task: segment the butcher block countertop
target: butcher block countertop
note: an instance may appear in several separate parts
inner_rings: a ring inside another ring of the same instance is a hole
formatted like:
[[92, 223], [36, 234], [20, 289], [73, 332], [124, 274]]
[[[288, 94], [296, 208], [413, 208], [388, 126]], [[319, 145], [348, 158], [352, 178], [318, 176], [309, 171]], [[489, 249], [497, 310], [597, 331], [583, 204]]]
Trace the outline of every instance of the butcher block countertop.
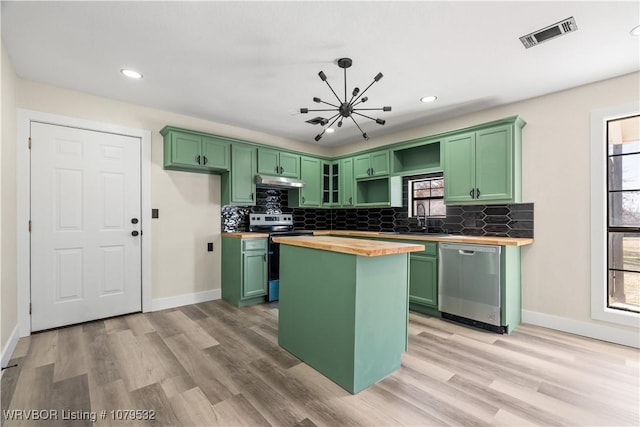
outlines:
[[316, 249], [362, 256], [379, 256], [411, 252], [425, 251], [424, 245], [389, 242], [382, 241], [354, 239], [345, 237], [341, 237], [321, 235], [315, 236], [306, 236], [274, 237], [273, 240], [278, 243], [283, 244], [307, 248]]
[[[395, 239], [402, 240], [410, 240], [418, 242], [439, 242], [460, 243], [511, 246], [522, 246], [534, 244], [534, 238], [516, 238], [489, 236], [473, 236], [453, 235], [431, 234], [397, 234], [381, 232], [367, 231], [337, 230], [313, 230], [315, 236], [363, 237], [383, 238], [389, 240]], [[243, 238], [262, 238], [269, 237], [267, 233], [253, 232], [223, 232], [222, 237]]]
[[387, 239], [410, 240], [429, 242], [441, 242], [458, 243], [479, 244], [509, 246], [523, 246], [533, 244], [534, 239], [530, 238], [516, 238], [489, 236], [477, 236], [447, 235], [437, 234], [433, 235], [425, 234], [393, 234], [382, 232], [356, 231], [344, 230], [318, 230], [313, 233], [317, 236], [322, 236], [326, 235], [337, 236], [368, 237], [382, 238]]
[[239, 238], [265, 238], [269, 237], [269, 234], [265, 233], [255, 232], [226, 232], [222, 233], [223, 238], [224, 237]]

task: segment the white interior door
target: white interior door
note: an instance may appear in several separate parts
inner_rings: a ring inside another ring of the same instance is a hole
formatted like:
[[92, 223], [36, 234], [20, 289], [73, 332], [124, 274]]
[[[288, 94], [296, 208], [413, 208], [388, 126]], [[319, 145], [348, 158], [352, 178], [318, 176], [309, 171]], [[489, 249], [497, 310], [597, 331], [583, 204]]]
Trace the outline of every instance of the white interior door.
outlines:
[[141, 186], [140, 163], [140, 138], [41, 123], [31, 122], [31, 224], [31, 330], [35, 331], [133, 312], [141, 311], [141, 257], [140, 190]]

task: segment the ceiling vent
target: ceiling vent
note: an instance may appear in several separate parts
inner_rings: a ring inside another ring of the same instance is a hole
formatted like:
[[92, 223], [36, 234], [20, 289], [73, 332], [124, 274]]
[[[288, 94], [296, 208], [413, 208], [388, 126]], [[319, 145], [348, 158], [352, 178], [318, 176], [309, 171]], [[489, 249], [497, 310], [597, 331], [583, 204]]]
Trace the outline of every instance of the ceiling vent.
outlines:
[[574, 17], [570, 17], [559, 22], [521, 37], [520, 40], [526, 48], [530, 48], [543, 42], [557, 37], [578, 30]]

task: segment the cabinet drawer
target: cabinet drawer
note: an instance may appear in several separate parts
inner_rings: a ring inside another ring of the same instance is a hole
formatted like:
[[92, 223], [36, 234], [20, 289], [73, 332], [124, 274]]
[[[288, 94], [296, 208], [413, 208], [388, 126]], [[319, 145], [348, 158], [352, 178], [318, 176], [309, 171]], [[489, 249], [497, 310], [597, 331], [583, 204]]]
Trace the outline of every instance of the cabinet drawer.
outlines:
[[253, 239], [242, 239], [242, 251], [255, 250], [266, 250], [267, 246], [267, 238], [255, 238]]

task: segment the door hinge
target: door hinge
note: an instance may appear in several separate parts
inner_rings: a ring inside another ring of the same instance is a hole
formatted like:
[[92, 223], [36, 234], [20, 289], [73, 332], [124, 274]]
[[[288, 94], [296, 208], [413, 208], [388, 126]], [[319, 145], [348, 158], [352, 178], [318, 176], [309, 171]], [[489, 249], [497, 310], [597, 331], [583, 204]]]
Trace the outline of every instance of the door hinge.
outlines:
[[32, 222], [30, 219], [28, 222], [28, 231], [31, 232], [32, 230]]
[[30, 136], [28, 139], [28, 149], [31, 149], [32, 147], [32, 140]]
[[32, 314], [32, 303], [29, 303], [29, 314]]

